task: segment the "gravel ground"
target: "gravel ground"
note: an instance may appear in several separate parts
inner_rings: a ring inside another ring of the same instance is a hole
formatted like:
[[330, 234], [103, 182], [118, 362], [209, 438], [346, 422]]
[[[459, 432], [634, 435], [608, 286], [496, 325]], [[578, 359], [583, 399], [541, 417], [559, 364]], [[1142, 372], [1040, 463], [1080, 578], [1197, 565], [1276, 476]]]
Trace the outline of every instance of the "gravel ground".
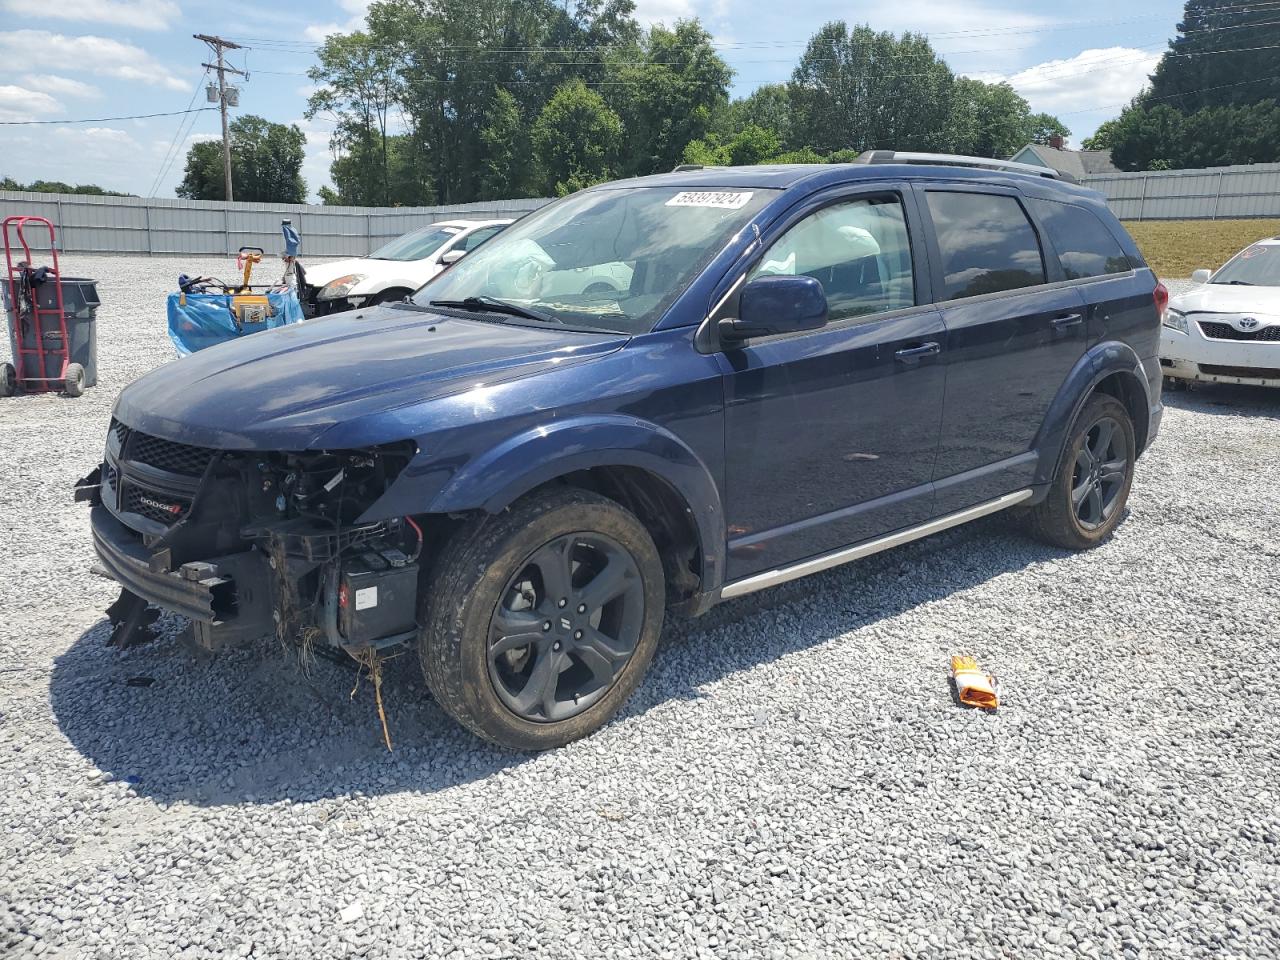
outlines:
[[[998, 517], [671, 625], [645, 685], [616, 722], [588, 740], [536, 758], [491, 750], [460, 730], [428, 699], [408, 658], [392, 663], [385, 688], [395, 753], [383, 749], [367, 684], [350, 697], [353, 673], [322, 661], [305, 672], [274, 644], [197, 663], [178, 645], [174, 621], [155, 645], [122, 653], [103, 647], [110, 585], [91, 576], [87, 510], [71, 502], [71, 484], [96, 463], [115, 391], [169, 355], [161, 299], [178, 271], [226, 269], [225, 262], [67, 258], [67, 269], [100, 278], [102, 385], [77, 401], [41, 396], [0, 402], [0, 524], [5, 550], [0, 599], [0, 955], [71, 957], [745, 957], [914, 956], [1273, 957], [1280, 953], [1280, 637], [1280, 577], [1280, 392], [1219, 388], [1170, 395], [1163, 436], [1140, 464], [1127, 521], [1101, 549], [1075, 556], [1031, 543]], [[1006, 702], [994, 715], [956, 707], [945, 679], [949, 654], [969, 650], [1002, 676]]]

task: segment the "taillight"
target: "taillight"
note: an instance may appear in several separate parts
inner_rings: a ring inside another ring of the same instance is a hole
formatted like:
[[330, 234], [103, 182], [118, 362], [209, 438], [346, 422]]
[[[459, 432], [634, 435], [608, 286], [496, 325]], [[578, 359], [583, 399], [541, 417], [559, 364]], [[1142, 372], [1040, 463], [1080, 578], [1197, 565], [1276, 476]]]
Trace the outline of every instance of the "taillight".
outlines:
[[1168, 290], [1162, 282], [1158, 281], [1153, 293], [1154, 303], [1159, 317], [1162, 323], [1163, 323], [1170, 299], [1170, 295]]

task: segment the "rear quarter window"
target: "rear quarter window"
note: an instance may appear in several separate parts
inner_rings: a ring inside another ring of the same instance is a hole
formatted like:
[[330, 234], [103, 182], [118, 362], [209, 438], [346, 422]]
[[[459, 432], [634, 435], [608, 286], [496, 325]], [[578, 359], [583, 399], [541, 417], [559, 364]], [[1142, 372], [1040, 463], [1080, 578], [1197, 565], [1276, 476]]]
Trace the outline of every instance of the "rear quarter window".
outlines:
[[1042, 253], [1036, 233], [1017, 199], [1007, 195], [966, 192], [928, 191], [926, 197], [942, 258], [943, 286], [942, 300], [952, 300], [1044, 284], [1046, 277]]
[[1080, 279], [1127, 272], [1131, 267], [1129, 259], [1110, 232], [1097, 216], [1085, 208], [1049, 200], [1031, 199], [1029, 203], [1039, 219], [1050, 242], [1057, 251], [1065, 279]]

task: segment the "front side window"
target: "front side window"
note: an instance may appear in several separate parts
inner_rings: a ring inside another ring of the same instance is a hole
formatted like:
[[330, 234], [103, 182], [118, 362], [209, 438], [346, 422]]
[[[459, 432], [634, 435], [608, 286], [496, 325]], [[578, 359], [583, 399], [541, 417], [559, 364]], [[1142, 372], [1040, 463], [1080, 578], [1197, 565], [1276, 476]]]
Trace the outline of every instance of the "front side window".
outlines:
[[1013, 196], [964, 192], [930, 191], [926, 194], [941, 254], [944, 287], [941, 299], [950, 300], [1011, 290], [1046, 283], [1046, 276], [1042, 254], [1036, 233], [1018, 201]]
[[898, 197], [862, 198], [826, 207], [795, 224], [769, 248], [747, 279], [763, 276], [809, 276], [821, 282], [827, 298], [831, 322], [909, 307], [915, 303], [910, 244], [902, 203]]
[[778, 192], [772, 189], [696, 190], [657, 186], [597, 189], [571, 195], [538, 210], [502, 231], [416, 292], [412, 301], [424, 306], [461, 304], [498, 322], [538, 322], [530, 317], [514, 318], [499, 311], [516, 305], [546, 322], [577, 328], [635, 334], [650, 331], [672, 303], [722, 249]]
[[370, 255], [370, 259], [401, 261], [413, 261], [426, 259], [461, 232], [463, 228], [452, 226], [444, 227], [427, 227], [406, 234], [384, 245]]
[[1057, 252], [1066, 279], [1080, 279], [1127, 272], [1131, 267], [1128, 259], [1119, 244], [1095, 214], [1081, 207], [1049, 200], [1030, 199], [1029, 201]]

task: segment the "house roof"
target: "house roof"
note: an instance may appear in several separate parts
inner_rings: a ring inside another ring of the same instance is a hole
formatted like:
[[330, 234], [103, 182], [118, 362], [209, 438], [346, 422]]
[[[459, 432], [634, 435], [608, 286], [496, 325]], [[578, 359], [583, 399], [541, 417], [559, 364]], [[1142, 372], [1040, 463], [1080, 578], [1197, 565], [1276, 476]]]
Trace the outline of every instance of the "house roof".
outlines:
[[1016, 153], [1011, 159], [1018, 162], [1031, 163], [1051, 168], [1070, 175], [1078, 179], [1091, 175], [1120, 172], [1111, 160], [1110, 150], [1062, 150], [1039, 144], [1029, 144]]

